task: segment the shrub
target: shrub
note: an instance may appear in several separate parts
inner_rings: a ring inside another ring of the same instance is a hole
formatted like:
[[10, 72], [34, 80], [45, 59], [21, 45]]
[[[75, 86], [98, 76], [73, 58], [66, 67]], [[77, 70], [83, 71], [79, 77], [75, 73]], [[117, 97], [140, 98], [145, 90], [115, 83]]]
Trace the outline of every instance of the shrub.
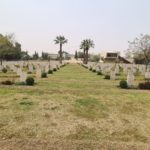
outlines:
[[26, 85], [33, 86], [34, 84], [34, 78], [32, 77], [27, 77], [26, 81]]
[[5, 68], [3, 68], [2, 71], [3, 73], [7, 73], [7, 69]]
[[48, 72], [48, 74], [53, 74], [53, 71], [50, 69]]
[[56, 71], [58, 70], [55, 68], [53, 68], [54, 73]]
[[144, 83], [139, 83], [139, 87], [138, 85], [139, 89], [150, 89], [150, 82], [142, 82]]
[[110, 75], [105, 75], [104, 79], [110, 80], [108, 79], [110, 79]]
[[18, 65], [14, 65], [15, 67], [20, 68], [20, 66]]
[[102, 73], [103, 72], [99, 71], [98, 70], [97, 75], [102, 75]]
[[92, 72], [96, 72], [95, 68], [94, 70], [93, 68]]
[[89, 70], [92, 71], [92, 67], [90, 67]]
[[118, 73], [117, 72], [116, 76], [120, 76], [122, 74]]
[[83, 64], [81, 64], [82, 66], [83, 67], [87, 69], [88, 69], [88, 66], [87, 66]]
[[66, 66], [66, 64], [64, 64], [60, 66], [61, 68]]
[[33, 73], [29, 71], [28, 74], [32, 74]]
[[127, 89], [128, 88], [127, 81], [123, 80], [121, 80], [120, 83], [120, 87], [124, 89]]
[[150, 78], [145, 78], [145, 81], [149, 82], [150, 80]]
[[14, 83], [12, 81], [8, 80], [0, 82], [4, 85], [13, 85]]
[[47, 73], [43, 72], [41, 75], [42, 78], [47, 78]]

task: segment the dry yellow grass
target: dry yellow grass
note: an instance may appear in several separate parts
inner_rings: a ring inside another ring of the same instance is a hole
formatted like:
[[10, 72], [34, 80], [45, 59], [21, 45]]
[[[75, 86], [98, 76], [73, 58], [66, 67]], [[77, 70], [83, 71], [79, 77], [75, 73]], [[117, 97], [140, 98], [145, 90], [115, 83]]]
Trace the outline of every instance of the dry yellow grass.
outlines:
[[[21, 142], [27, 150], [27, 146], [32, 148], [36, 143], [39, 147], [35, 149], [42, 149], [38, 144], [39, 140], [47, 150], [50, 145], [46, 147], [45, 143], [52, 143], [51, 148], [57, 147], [63, 145], [62, 149], [67, 149], [66, 146], [70, 149], [76, 148], [99, 149], [100, 147], [106, 149], [147, 149], [150, 142], [150, 91], [132, 90], [122, 90], [117, 87], [119, 81], [114, 81], [104, 80], [102, 76], [98, 76], [94, 73], [90, 72], [78, 65], [71, 64], [62, 69], [45, 79], [36, 80], [37, 84], [33, 87], [21, 86], [6, 86], [0, 85], [0, 140], [1, 138], [0, 146], [4, 149], [9, 149], [10, 145], [18, 150]], [[52, 140], [53, 137], [56, 140]]]

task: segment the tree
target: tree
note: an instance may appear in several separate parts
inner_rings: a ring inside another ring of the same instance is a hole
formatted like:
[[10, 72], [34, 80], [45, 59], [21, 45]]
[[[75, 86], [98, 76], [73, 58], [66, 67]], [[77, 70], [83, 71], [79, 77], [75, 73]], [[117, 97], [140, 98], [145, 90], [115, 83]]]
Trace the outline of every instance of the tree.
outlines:
[[21, 44], [17, 42], [15, 42], [13, 34], [2, 36], [4, 35], [0, 34], [0, 57], [1, 63], [2, 65], [2, 60], [16, 60], [21, 59]]
[[42, 52], [41, 56], [43, 60], [49, 60], [49, 54], [45, 52]]
[[141, 62], [142, 64], [142, 62], [146, 65], [146, 69], [147, 67], [150, 63], [150, 35], [146, 34], [146, 35], [141, 34], [139, 38], [135, 38], [132, 42], [129, 42], [129, 48], [127, 52], [128, 56], [130, 54], [132, 54], [135, 61], [137, 62]]
[[94, 42], [90, 39], [86, 39], [82, 41], [80, 47], [80, 49], [83, 49], [84, 58], [83, 63], [86, 64], [88, 63], [88, 52], [90, 48], [94, 48]]
[[100, 60], [100, 55], [91, 55], [90, 57], [90, 61], [95, 62], [99, 62]]
[[77, 61], [78, 59], [78, 53], [79, 52], [75, 51], [75, 56], [74, 57]]
[[84, 57], [84, 53], [80, 51], [78, 51], [78, 58], [83, 59]]
[[22, 51], [21, 54], [21, 59], [23, 60], [27, 60], [27, 62], [30, 58], [30, 54], [29, 56], [28, 51]]
[[55, 40], [54, 39], [55, 44], [59, 44], [60, 45], [59, 56], [60, 56], [59, 59], [61, 65], [62, 63], [62, 54], [63, 56], [62, 49], [62, 45], [68, 42], [68, 40], [63, 36], [57, 36]]
[[35, 52], [32, 57], [35, 61], [36, 60], [39, 59], [39, 55], [38, 52], [35, 51]]

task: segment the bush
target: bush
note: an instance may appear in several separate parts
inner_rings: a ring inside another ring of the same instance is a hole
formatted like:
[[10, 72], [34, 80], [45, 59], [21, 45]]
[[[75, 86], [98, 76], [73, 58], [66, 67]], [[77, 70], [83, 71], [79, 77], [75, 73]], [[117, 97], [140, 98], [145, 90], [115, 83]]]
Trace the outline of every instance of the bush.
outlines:
[[66, 64], [64, 64], [60, 66], [61, 68], [66, 66]]
[[122, 74], [118, 73], [117, 72], [116, 76], [120, 76]]
[[50, 69], [48, 72], [48, 74], [53, 74], [53, 71]]
[[14, 83], [12, 81], [8, 80], [4, 81], [2, 81], [1, 84], [6, 85], [13, 85]]
[[83, 64], [81, 64], [82, 66], [83, 67], [87, 69], [88, 69], [88, 66], [87, 66]]
[[55, 68], [53, 68], [54, 73], [56, 71], [58, 70]]
[[26, 81], [26, 85], [33, 86], [34, 84], [34, 78], [32, 77], [27, 77]]
[[33, 73], [29, 71], [28, 74], [32, 74]]
[[150, 82], [142, 82], [144, 83], [139, 83], [139, 87], [138, 85], [139, 89], [150, 89]]
[[98, 70], [97, 75], [102, 75], [102, 73], [103, 72], [99, 71]]
[[18, 65], [14, 65], [15, 67], [20, 68], [20, 66]]
[[127, 89], [128, 88], [127, 81], [123, 80], [121, 80], [120, 83], [120, 87], [124, 89]]
[[47, 78], [47, 73], [43, 72], [41, 75], [42, 78]]
[[92, 71], [92, 67], [90, 67], [89, 70]]
[[2, 71], [3, 73], [7, 73], [7, 69], [5, 68], [3, 68]]
[[105, 75], [104, 79], [110, 80], [110, 75]]
[[92, 72], [96, 72], [95, 68], [94, 70], [93, 68]]

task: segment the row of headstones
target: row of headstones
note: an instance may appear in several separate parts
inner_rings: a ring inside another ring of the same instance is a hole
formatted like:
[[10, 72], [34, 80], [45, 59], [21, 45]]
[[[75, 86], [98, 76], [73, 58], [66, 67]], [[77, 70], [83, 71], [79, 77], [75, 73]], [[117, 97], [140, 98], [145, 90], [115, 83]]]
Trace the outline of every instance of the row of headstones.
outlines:
[[[33, 73], [34, 71], [36, 72], [36, 76], [37, 78], [41, 78], [41, 74], [44, 72], [48, 72], [49, 70], [53, 70], [55, 68], [57, 69], [61, 67], [62, 66], [58, 63], [48, 64], [50, 63], [46, 63], [36, 64], [38, 63], [34, 64], [28, 64], [30, 63], [26, 64], [26, 66], [26, 68], [28, 65], [28, 69], [27, 72], [23, 71], [22, 71], [24, 66], [25, 66], [25, 65], [22, 65], [17, 64], [19, 67], [16, 67], [16, 64], [15, 65], [13, 64], [8, 65], [8, 64], [6, 65], [10, 67], [9, 68], [19, 76], [20, 76], [19, 81], [21, 82], [25, 82], [26, 78], [27, 78], [27, 74], [28, 72]], [[5, 65], [1, 66], [0, 65], [0, 70], [1, 70], [5, 67], [7, 66]], [[64, 64], [65, 63], [61, 64], [64, 65]], [[35, 70], [34, 68], [35, 66]]]
[[123, 71], [126, 75], [127, 73], [127, 80], [128, 86], [130, 86], [134, 85], [135, 75], [138, 71], [143, 75], [144, 75], [145, 79], [150, 79], [150, 68], [147, 68], [147, 71], [146, 68], [144, 65], [122, 64], [106, 64], [100, 63], [102, 64], [97, 63], [99, 64], [88, 64], [87, 67], [96, 70], [96, 72], [103, 72], [101, 73], [105, 75], [108, 74], [110, 75], [110, 79], [112, 80], [116, 80], [117, 78], [117, 76], [116, 75], [120, 73], [120, 69], [121, 67]]

